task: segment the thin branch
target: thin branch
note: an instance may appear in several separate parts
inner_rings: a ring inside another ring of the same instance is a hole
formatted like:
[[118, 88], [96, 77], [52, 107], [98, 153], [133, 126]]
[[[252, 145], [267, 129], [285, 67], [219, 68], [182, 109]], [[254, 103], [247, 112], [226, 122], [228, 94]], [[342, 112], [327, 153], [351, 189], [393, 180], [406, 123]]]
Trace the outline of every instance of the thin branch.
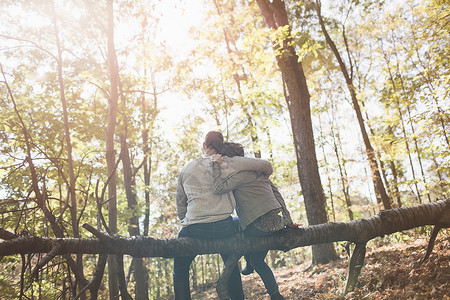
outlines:
[[57, 241], [54, 241], [52, 246], [52, 250], [45, 255], [42, 260], [40, 260], [38, 264], [35, 267], [31, 274], [31, 278], [33, 279], [37, 279], [38, 273], [41, 268], [49, 263], [61, 250], [62, 244], [56, 240]]
[[157, 92], [152, 92], [141, 90], [125, 90], [121, 91], [121, 94], [133, 93], [137, 93], [148, 94], [153, 96], [157, 96], [162, 94], [170, 90], [170, 88], [166, 88], [161, 91]]
[[118, 268], [118, 277], [119, 287], [121, 294], [122, 299], [125, 300], [133, 300], [130, 294], [128, 293], [125, 278], [124, 272], [123, 255], [116, 255], [116, 261]]
[[1, 34], [0, 33], [0, 37], [7, 39], [14, 40], [22, 42], [25, 42], [36, 48], [37, 48], [43, 51], [53, 58], [53, 59], [57, 60], [57, 57], [48, 50], [45, 49], [41, 46], [35, 42], [33, 41], [22, 38], [17, 37], [13, 37]]
[[[101, 202], [103, 201], [105, 193], [106, 193], [106, 189], [108, 185], [112, 179], [115, 174], [115, 170], [116, 171], [119, 164], [121, 160], [121, 156], [119, 154], [119, 156], [114, 167], [114, 168], [109, 175], [102, 190], [100, 201]], [[106, 203], [105, 201], [103, 204]], [[107, 201], [109, 201], [108, 199]]]
[[0, 228], [0, 238], [4, 240], [11, 240], [19, 237], [18, 235], [14, 233], [9, 231], [2, 228]]

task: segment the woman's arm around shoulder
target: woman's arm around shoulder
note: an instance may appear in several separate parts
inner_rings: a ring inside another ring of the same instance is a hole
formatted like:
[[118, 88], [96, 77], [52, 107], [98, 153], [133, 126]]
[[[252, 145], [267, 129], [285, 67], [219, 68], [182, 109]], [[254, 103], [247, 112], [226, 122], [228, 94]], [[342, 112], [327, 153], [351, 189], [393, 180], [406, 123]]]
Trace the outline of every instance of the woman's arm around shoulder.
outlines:
[[228, 163], [235, 169], [239, 171], [251, 171], [262, 172], [265, 176], [269, 176], [273, 173], [273, 169], [272, 165], [268, 160], [257, 158], [243, 157], [239, 156], [235, 156], [230, 158], [225, 156], [224, 160]]
[[225, 178], [221, 178], [221, 165], [216, 161], [211, 161], [210, 166], [210, 171], [212, 179], [212, 183], [213, 193], [217, 195], [224, 194], [231, 191], [236, 188], [243, 183], [245, 183], [248, 176], [246, 176], [245, 172], [237, 172], [232, 175]]

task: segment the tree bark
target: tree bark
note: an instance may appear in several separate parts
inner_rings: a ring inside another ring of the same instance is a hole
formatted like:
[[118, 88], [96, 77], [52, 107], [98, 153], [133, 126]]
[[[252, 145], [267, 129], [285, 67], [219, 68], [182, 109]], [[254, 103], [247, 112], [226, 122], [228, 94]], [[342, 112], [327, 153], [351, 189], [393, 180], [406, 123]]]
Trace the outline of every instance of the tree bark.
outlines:
[[[317, 163], [311, 117], [310, 106], [310, 97], [303, 69], [301, 64], [291, 42], [289, 23], [285, 6], [284, 1], [278, 0], [271, 1], [265, 0], [258, 0], [257, 2], [268, 26], [272, 29], [279, 29], [288, 28], [288, 35], [273, 45], [277, 54], [276, 58], [289, 94], [286, 99], [287, 104], [290, 115], [292, 130], [297, 161], [297, 167], [307, 214], [308, 224], [311, 225], [326, 223], [328, 219], [325, 207], [325, 196], [323, 191]], [[338, 257], [332, 244], [326, 244], [322, 245], [314, 245], [312, 248], [313, 255], [312, 264], [326, 263]]]
[[[288, 228], [268, 237], [249, 237], [238, 235], [222, 240], [203, 240], [188, 238], [166, 239], [159, 239], [141, 236], [128, 238], [118, 236], [110, 237], [106, 235], [101, 239], [89, 238], [45, 238], [30, 236], [17, 236], [4, 229], [0, 228], [0, 238], [5, 239], [0, 245], [0, 256], [5, 256], [19, 254], [48, 253], [58, 244], [58, 250], [53, 253], [57, 255], [68, 254], [98, 254], [127, 255], [135, 257], [162, 257], [167, 258], [179, 256], [221, 253], [229, 254], [234, 253], [245, 253], [253, 251], [274, 250], [288, 251], [298, 247], [342, 241], [349, 241], [355, 243], [364, 243], [376, 237], [427, 225], [434, 225], [443, 220], [450, 220], [450, 198], [431, 203], [382, 211], [373, 217], [346, 222], [333, 222], [297, 228]], [[91, 227], [84, 225], [85, 229]]]

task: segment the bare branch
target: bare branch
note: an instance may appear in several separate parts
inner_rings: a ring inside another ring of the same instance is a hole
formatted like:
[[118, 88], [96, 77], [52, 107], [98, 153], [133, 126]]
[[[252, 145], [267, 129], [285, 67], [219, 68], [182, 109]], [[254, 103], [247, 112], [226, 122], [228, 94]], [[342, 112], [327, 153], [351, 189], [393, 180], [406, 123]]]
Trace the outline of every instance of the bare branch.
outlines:
[[7, 39], [14, 40], [27, 43], [28, 44], [31, 46], [41, 50], [46, 53], [51, 57], [56, 60], [57, 60], [57, 57], [48, 50], [47, 50], [35, 42], [31, 40], [29, 40], [22, 38], [9, 36], [1, 34], [0, 33], [0, 37]]

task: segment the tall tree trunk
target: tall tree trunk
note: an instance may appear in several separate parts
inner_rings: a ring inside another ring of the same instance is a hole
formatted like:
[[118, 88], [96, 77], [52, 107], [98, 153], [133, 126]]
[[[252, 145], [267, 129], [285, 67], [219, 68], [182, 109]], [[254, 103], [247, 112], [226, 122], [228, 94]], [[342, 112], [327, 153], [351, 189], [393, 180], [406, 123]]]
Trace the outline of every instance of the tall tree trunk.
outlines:
[[391, 204], [382, 181], [374, 150], [372, 146], [367, 132], [365, 126], [360, 107], [356, 94], [352, 79], [348, 72], [347, 68], [339, 53], [335, 44], [329, 35], [325, 27], [325, 25], [321, 15], [320, 1], [317, 1], [316, 5], [316, 9], [322, 31], [327, 42], [339, 63], [342, 72], [351, 96], [353, 107], [356, 113], [366, 150], [372, 174], [372, 178], [375, 192], [378, 202], [382, 202], [384, 209], [391, 209]]
[[[319, 173], [315, 149], [310, 108], [310, 97], [301, 63], [298, 61], [298, 57], [291, 43], [290, 35], [280, 43], [282, 46], [278, 48], [275, 44], [277, 54], [276, 58], [289, 94], [286, 100], [290, 116], [295, 149], [297, 158], [297, 166], [309, 224], [314, 225], [328, 222], [325, 206], [326, 203]], [[257, 0], [258, 5], [267, 24], [270, 28], [275, 30], [279, 28], [287, 26], [289, 29], [289, 23], [285, 6], [283, 0]], [[313, 255], [312, 264], [325, 263], [338, 258], [332, 243], [327, 244], [315, 245], [311, 246]]]
[[[142, 115], [142, 147], [144, 154], [143, 164], [144, 182], [144, 200], [145, 206], [144, 210], [143, 233], [144, 236], [148, 236], [149, 231], [150, 213], [150, 184], [152, 165], [151, 153], [152, 145], [152, 141], [149, 137], [149, 132], [152, 128], [154, 123], [154, 115], [156, 115], [157, 109], [157, 95], [156, 86], [153, 84], [154, 107], [150, 110], [150, 106], [147, 102], [146, 93], [142, 92], [140, 96]], [[146, 27], [148, 22], [147, 20], [148, 16], [144, 14], [142, 23], [141, 24], [141, 33], [143, 37], [142, 40], [144, 64], [144, 90], [147, 90], [148, 77], [147, 73], [148, 67], [147, 61], [146, 34]]]
[[329, 168], [329, 164], [327, 160], [327, 156], [325, 152], [325, 148], [324, 146], [325, 142], [325, 138], [323, 134], [322, 123], [320, 119], [320, 113], [319, 115], [319, 121], [320, 137], [322, 141], [320, 144], [320, 148], [321, 148], [324, 161], [325, 169], [326, 169], [327, 179], [328, 184], [327, 185], [329, 193], [329, 197], [331, 206], [331, 214], [334, 222], [335, 220], [336, 222], [336, 215], [334, 205], [334, 198], [333, 194], [331, 178], [330, 176], [331, 172]]
[[[123, 166], [124, 184], [126, 195], [129, 212], [132, 214], [129, 219], [128, 230], [130, 236], [139, 236], [140, 234], [139, 224], [138, 205], [134, 189], [136, 188], [133, 171], [131, 166], [131, 162], [127, 142], [125, 136], [121, 136], [121, 158]], [[134, 258], [133, 261], [134, 277], [136, 282], [135, 295], [136, 300], [148, 300], [148, 272], [144, 266], [144, 262], [142, 258]], [[128, 124], [125, 120], [124, 125]]]
[[[74, 238], [80, 238], [77, 213], [76, 184], [76, 179], [74, 171], [72, 152], [72, 145], [70, 135], [70, 130], [68, 118], [67, 102], [66, 100], [62, 66], [62, 49], [59, 36], [59, 32], [57, 23], [57, 19], [54, 1], [52, 1], [52, 12], [53, 18], [52, 18], [57, 50], [57, 69], [60, 98], [63, 112], [64, 134], [66, 143], [67, 159], [67, 165], [69, 177], [68, 194], [67, 204], [70, 203], [70, 210], [72, 229]], [[82, 255], [79, 253], [76, 257], [75, 265], [77, 269], [77, 273], [84, 278], [83, 264], [82, 261]], [[78, 285], [79, 290], [83, 290], [85, 286], [82, 280]], [[80, 297], [82, 300], [87, 298], [84, 292]]]
[[[144, 127], [142, 134], [143, 143], [144, 159], [143, 163], [144, 181], [144, 193], [145, 205], [144, 212], [143, 235], [147, 237], [149, 232], [150, 210], [150, 183], [152, 162], [151, 155], [151, 148], [149, 138], [149, 130]], [[143, 105], [142, 103], [143, 111], [143, 116], [144, 122], [143, 126], [147, 126], [145, 119], [145, 115], [148, 113], [145, 109], [146, 106], [145, 101], [145, 96], [142, 96]]]
[[[403, 114], [401, 110], [400, 103], [396, 95], [395, 97], [395, 102], [400, 120], [402, 132], [409, 161], [412, 175], [415, 188], [417, 197], [419, 204], [421, 204], [422, 200], [421, 193], [418, 186], [418, 182], [416, 179], [416, 177], [414, 165], [412, 160], [411, 151], [409, 144], [408, 137], [409, 136], [407, 132], [406, 131], [405, 123], [403, 118]], [[392, 77], [391, 78], [392, 83], [394, 90], [394, 92], [397, 93], [396, 86], [394, 81]]]
[[[118, 96], [119, 73], [114, 42], [114, 6], [113, 4], [114, 0], [108, 0], [107, 4], [108, 24], [108, 40], [107, 44], [108, 54], [108, 64], [110, 84], [110, 89], [109, 110], [105, 138], [106, 150], [107, 176], [109, 178], [108, 191], [108, 213], [109, 217], [108, 222], [109, 229], [111, 233], [117, 233], [117, 219], [116, 184], [116, 171], [115, 162], [116, 154], [114, 144], [114, 140], [116, 123], [118, 99], [119, 95]], [[111, 300], [116, 299], [119, 294], [118, 277], [117, 278], [118, 270], [116, 260], [114, 256], [108, 256], [109, 294]]]

